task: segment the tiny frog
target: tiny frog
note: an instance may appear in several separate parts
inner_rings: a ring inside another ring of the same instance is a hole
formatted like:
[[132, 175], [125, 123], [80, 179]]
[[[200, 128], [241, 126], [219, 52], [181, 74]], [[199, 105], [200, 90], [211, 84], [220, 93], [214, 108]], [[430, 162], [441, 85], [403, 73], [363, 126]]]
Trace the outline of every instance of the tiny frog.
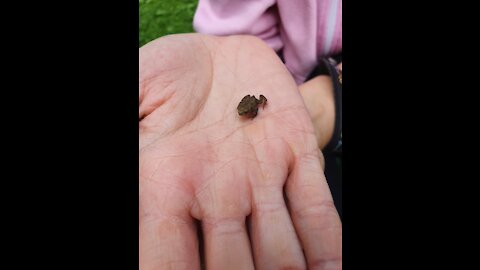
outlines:
[[246, 117], [252, 118], [256, 117], [258, 110], [258, 106], [262, 104], [263, 104], [264, 107], [267, 101], [267, 100], [264, 95], [260, 95], [260, 99], [256, 99], [255, 96], [246, 95], [243, 99], [242, 99], [237, 108], [239, 115], [244, 116], [248, 116]]

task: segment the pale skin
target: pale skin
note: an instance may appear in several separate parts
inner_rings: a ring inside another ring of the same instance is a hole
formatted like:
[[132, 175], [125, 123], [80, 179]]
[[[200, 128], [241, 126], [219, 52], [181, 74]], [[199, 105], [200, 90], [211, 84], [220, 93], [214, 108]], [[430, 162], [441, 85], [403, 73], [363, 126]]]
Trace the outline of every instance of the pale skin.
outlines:
[[[320, 75], [300, 85], [299, 89], [311, 118], [317, 139], [318, 147], [322, 150], [329, 142], [333, 135], [335, 120], [335, 108], [333, 88], [332, 78], [325, 75]], [[342, 68], [342, 62], [337, 67], [340, 71]]]
[[299, 86], [299, 90], [303, 98], [313, 124], [317, 140], [318, 147], [322, 149], [325, 147], [333, 136], [335, 116], [335, 109], [333, 87], [332, 79], [328, 76], [322, 75], [314, 78], [306, 82]]
[[[275, 53], [259, 39], [247, 36], [213, 37], [197, 34], [165, 36], [140, 48], [139, 96], [140, 176], [139, 256], [141, 269], [200, 269], [200, 256], [204, 257], [206, 269], [342, 269], [342, 226], [326, 181], [321, 163], [323, 159], [312, 122], [299, 90], [291, 76]], [[263, 94], [269, 100], [254, 119], [246, 119], [239, 116], [236, 108], [241, 99], [247, 94], [256, 95]], [[200, 220], [204, 254], [199, 254], [196, 220]]]

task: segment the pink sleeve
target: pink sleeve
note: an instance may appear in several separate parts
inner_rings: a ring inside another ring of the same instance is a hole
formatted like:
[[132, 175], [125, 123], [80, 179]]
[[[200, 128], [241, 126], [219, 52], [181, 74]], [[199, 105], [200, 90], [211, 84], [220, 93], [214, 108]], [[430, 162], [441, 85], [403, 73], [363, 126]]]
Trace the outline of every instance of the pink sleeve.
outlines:
[[313, 68], [318, 64], [318, 60], [322, 57], [342, 52], [342, 0], [259, 0], [255, 1], [215, 0], [200, 0], [194, 19], [194, 27], [197, 32], [215, 35], [250, 34], [262, 39], [273, 49], [277, 51], [283, 48], [283, 55], [286, 66], [292, 74], [297, 84], [303, 83]]
[[270, 47], [276, 51], [280, 50], [283, 46], [282, 42], [279, 35], [278, 22], [278, 15], [275, 6], [275, 0], [240, 1], [230, 0], [200, 0], [194, 18], [194, 28], [197, 32], [201, 33], [221, 36], [239, 34], [247, 34], [256, 36], [264, 40]]
[[298, 84], [303, 83], [310, 73], [319, 62], [319, 58], [341, 52], [342, 48], [342, 0], [302, 0], [298, 1], [282, 0], [278, 0], [279, 15], [282, 19], [281, 34], [284, 45], [283, 53], [286, 65], [292, 74]]

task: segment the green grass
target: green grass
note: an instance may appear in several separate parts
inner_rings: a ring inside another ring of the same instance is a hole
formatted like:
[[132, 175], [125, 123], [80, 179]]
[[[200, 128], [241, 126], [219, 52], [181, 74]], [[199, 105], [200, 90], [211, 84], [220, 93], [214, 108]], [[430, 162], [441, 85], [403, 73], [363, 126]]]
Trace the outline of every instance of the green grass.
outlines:
[[194, 32], [193, 25], [193, 16], [196, 9], [198, 0], [139, 0], [139, 15], [140, 19], [139, 32], [139, 46], [142, 46], [150, 41], [166, 35], [178, 33], [187, 33]]

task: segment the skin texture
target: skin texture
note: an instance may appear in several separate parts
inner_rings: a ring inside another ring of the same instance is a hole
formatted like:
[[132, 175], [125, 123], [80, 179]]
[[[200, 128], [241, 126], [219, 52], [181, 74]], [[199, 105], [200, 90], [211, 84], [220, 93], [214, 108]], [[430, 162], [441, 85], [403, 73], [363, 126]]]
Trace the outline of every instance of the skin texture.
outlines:
[[[335, 124], [335, 105], [333, 84], [331, 76], [321, 75], [315, 77], [299, 86], [299, 90], [302, 96], [312, 121], [317, 139], [318, 146], [321, 150], [327, 145], [332, 138]], [[342, 69], [342, 62], [337, 67], [340, 73]]]
[[[295, 82], [275, 53], [259, 39], [247, 36], [213, 37], [196, 34], [165, 36], [140, 48], [139, 95], [140, 169], [140, 191], [139, 242], [140, 269], [200, 269], [200, 257], [204, 258], [206, 269], [308, 269], [341, 269], [341, 250], [342, 226], [331, 197], [321, 164], [323, 157], [318, 147], [313, 125]], [[260, 89], [268, 99], [268, 105], [253, 119], [245, 119], [239, 116], [237, 110], [238, 103], [252, 89]], [[203, 254], [199, 254], [197, 228], [203, 236]]]
[[332, 79], [328, 76], [322, 75], [314, 78], [306, 82], [299, 86], [299, 89], [304, 101], [312, 121], [317, 139], [318, 147], [322, 150], [329, 142], [333, 135], [335, 123], [335, 110], [334, 93]]

